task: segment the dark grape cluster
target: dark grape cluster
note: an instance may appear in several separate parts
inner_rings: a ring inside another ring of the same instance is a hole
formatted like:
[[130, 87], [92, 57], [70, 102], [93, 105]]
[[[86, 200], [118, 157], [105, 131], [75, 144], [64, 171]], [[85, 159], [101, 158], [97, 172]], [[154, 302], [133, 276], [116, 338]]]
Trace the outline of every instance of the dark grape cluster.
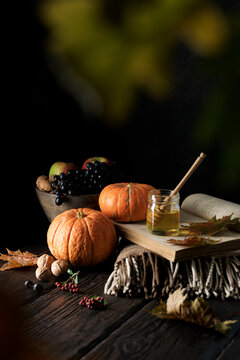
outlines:
[[89, 308], [90, 309], [97, 310], [101, 310], [105, 308], [106, 308], [107, 304], [106, 300], [102, 297], [98, 296], [95, 296], [91, 298], [88, 298], [86, 295], [84, 298], [80, 300], [79, 305], [84, 307], [84, 306]]
[[73, 283], [71, 282], [63, 284], [59, 282], [56, 282], [55, 284], [60, 290], [64, 291], [68, 291], [74, 293], [79, 293], [80, 289], [79, 290], [78, 284]]
[[116, 164], [110, 165], [104, 162], [95, 161], [94, 163], [89, 162], [86, 169], [69, 170], [67, 174], [63, 173], [54, 176], [54, 180], [51, 184], [52, 190], [53, 188], [53, 193], [57, 195], [56, 200], [56, 205], [61, 205], [64, 201], [67, 195], [73, 196], [75, 195], [92, 194], [96, 194], [100, 193], [103, 188], [109, 184], [118, 182], [122, 181], [123, 176], [120, 171], [120, 170]]

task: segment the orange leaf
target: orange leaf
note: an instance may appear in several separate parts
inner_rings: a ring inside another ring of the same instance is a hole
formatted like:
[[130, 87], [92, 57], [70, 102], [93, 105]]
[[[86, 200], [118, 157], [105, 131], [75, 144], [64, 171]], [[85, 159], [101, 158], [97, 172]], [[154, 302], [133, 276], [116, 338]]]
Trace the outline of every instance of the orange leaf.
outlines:
[[20, 250], [14, 251], [12, 251], [8, 249], [6, 249], [8, 254], [4, 254], [0, 253], [0, 260], [7, 262], [0, 267], [0, 271], [4, 271], [10, 269], [28, 266], [32, 266], [36, 265], [38, 259], [37, 255], [34, 254], [27, 251], [25, 252], [21, 252]]
[[212, 218], [205, 222], [193, 222], [188, 224], [190, 225], [182, 225], [182, 229], [187, 230], [190, 232], [188, 233], [202, 234], [213, 235], [221, 231], [228, 230], [229, 227], [233, 228], [238, 231], [239, 231], [240, 225], [239, 218], [231, 219], [231, 218], [233, 214], [232, 214], [228, 216], [223, 216], [222, 218], [216, 219], [216, 216], [212, 217]]
[[175, 245], [194, 246], [202, 246], [211, 245], [216, 243], [220, 241], [219, 240], [215, 240], [208, 238], [204, 238], [196, 236], [191, 236], [193, 237], [187, 237], [183, 240], [171, 239], [167, 240], [167, 242]]

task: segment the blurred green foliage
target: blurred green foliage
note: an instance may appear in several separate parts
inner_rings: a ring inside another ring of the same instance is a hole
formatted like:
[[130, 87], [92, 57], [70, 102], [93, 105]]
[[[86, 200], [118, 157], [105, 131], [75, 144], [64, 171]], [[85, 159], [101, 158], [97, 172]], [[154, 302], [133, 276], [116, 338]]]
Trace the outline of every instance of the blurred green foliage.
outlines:
[[[174, 86], [173, 80], [172, 53], [177, 42], [181, 40], [188, 44], [194, 51], [198, 52], [204, 56], [208, 56], [219, 52], [224, 45], [228, 30], [228, 22], [216, 6], [206, 6], [206, 2], [191, 0], [125, 1], [121, 4], [114, 1], [110, 2], [93, 0], [89, 1], [64, 0], [46, 1], [41, 10], [42, 19], [50, 30], [49, 47], [51, 51], [65, 56], [70, 66], [79, 74], [92, 84], [102, 97], [105, 111], [105, 116], [113, 121], [125, 119], [128, 112], [134, 104], [137, 89], [141, 88], [155, 98], [160, 99], [168, 96]], [[119, 12], [118, 21], [113, 21], [115, 12]]]
[[103, 117], [110, 122], [124, 122], [136, 105], [137, 93], [139, 89], [157, 101], [171, 98], [175, 85], [174, 59], [176, 46], [182, 44], [200, 60], [198, 70], [201, 75], [214, 80], [207, 99], [202, 109], [199, 109], [199, 115], [195, 120], [193, 141], [207, 150], [215, 147], [219, 153], [219, 182], [224, 181], [225, 186], [232, 186], [237, 189], [240, 178], [239, 111], [239, 41], [240, 29], [239, 6], [230, 6], [226, 13], [217, 1], [195, 0], [132, 0], [125, 1], [95, 0], [54, 0], [42, 2], [39, 8], [39, 16], [49, 31], [47, 49], [49, 53], [63, 57], [74, 72], [91, 84], [100, 96], [104, 108]]

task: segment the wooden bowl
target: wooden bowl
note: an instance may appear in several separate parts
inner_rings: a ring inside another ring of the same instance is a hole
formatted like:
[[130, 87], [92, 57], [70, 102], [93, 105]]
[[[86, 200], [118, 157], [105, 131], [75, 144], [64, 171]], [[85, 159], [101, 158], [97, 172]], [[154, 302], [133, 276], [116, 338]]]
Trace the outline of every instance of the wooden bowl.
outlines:
[[78, 195], [72, 196], [67, 196], [62, 205], [56, 205], [55, 203], [56, 195], [54, 194], [41, 191], [36, 187], [36, 192], [37, 196], [45, 214], [50, 222], [59, 214], [64, 211], [69, 210], [75, 208], [90, 208], [94, 209], [99, 210], [98, 202], [99, 194]]

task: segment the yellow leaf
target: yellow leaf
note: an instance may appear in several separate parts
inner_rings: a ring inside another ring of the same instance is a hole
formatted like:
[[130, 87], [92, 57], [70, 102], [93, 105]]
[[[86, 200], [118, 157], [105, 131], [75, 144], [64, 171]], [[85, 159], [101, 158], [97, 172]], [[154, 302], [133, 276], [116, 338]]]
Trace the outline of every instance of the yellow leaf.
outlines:
[[0, 269], [0, 271], [4, 271], [10, 269], [22, 267], [27, 266], [32, 266], [36, 265], [38, 257], [34, 254], [27, 251], [25, 252], [21, 252], [20, 250], [14, 251], [12, 251], [8, 249], [6, 249], [8, 254], [4, 254], [0, 253], [0, 260], [2, 260], [6, 262]]
[[207, 328], [211, 328], [221, 333], [225, 334], [231, 329], [231, 325], [237, 322], [237, 320], [227, 320], [223, 322], [216, 318], [213, 310], [204, 299], [197, 297], [194, 301], [186, 300], [186, 295], [183, 295], [182, 291], [179, 287], [174, 293], [170, 294], [167, 300], [166, 305], [161, 299], [159, 305], [149, 312], [161, 318], [175, 319], [179, 319], [187, 322], [194, 323]]
[[180, 307], [186, 299], [187, 295], [188, 294], [184, 295], [183, 294], [181, 290], [182, 289], [177, 289], [174, 293], [170, 294], [170, 295], [167, 300], [166, 306], [166, 310], [168, 314], [171, 313], [178, 314], [180, 311]]

